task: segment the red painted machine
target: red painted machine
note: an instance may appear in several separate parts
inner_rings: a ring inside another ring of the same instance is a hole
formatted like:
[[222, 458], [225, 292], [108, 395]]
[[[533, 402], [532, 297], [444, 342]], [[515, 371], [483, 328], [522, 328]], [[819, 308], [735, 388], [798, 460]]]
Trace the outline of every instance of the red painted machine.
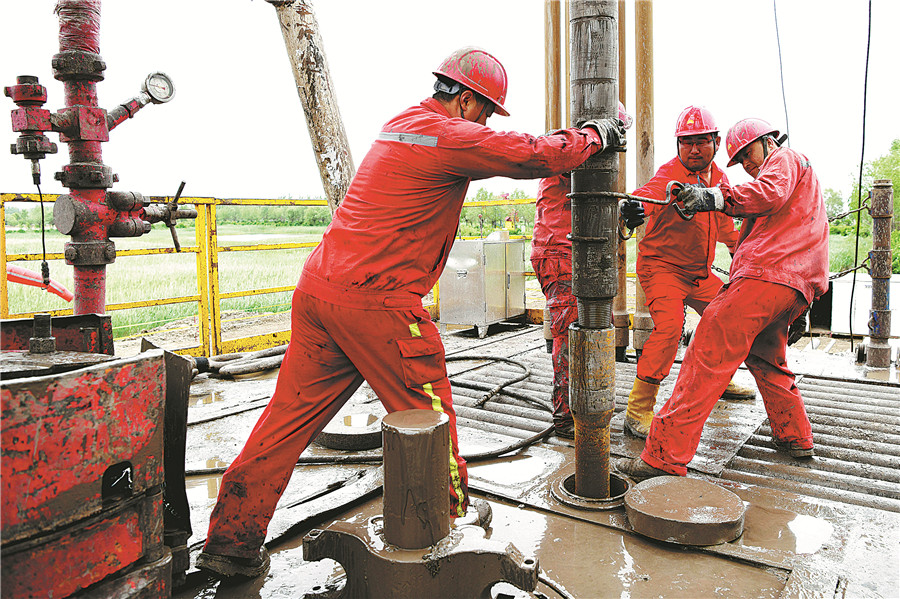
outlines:
[[[186, 541], [191, 532], [184, 482], [184, 452], [190, 367], [186, 359], [152, 347], [132, 359], [114, 358], [110, 321], [105, 312], [106, 265], [115, 261], [116, 249], [110, 238], [147, 234], [153, 222], [166, 222], [179, 249], [174, 227], [177, 218], [196, 218], [196, 211], [178, 208], [178, 197], [165, 205], [150, 205], [139, 192], [109, 191], [118, 177], [102, 161], [101, 144], [109, 140], [109, 132], [149, 103], [168, 103], [175, 93], [171, 80], [162, 72], [148, 75], [138, 96], [109, 111], [97, 106], [96, 84], [104, 78], [105, 63], [99, 54], [100, 0], [57, 0], [60, 52], [52, 58], [53, 76], [65, 85], [65, 108], [53, 114], [44, 108], [48, 90], [33, 76], [21, 76], [3, 91], [18, 107], [12, 111], [12, 129], [20, 134], [10, 151], [31, 161], [33, 182], [40, 188], [40, 160], [58, 149], [44, 134], [54, 132], [68, 145], [70, 161], [55, 177], [70, 190], [54, 203], [54, 222], [59, 231], [71, 237], [64, 250], [66, 263], [74, 267], [74, 316], [3, 321], [0, 399], [2, 414], [0, 493], [2, 597], [169, 597], [188, 567]], [[48, 271], [38, 284], [46, 288], [50, 283]]]
[[109, 111], [97, 106], [96, 83], [104, 79], [105, 63], [99, 54], [100, 0], [58, 0], [56, 7], [60, 25], [60, 52], [52, 58], [54, 77], [64, 83], [66, 108], [54, 114], [42, 107], [47, 100], [47, 89], [34, 76], [18, 76], [16, 85], [3, 88], [6, 95], [19, 107], [12, 111], [12, 129], [20, 133], [11, 151], [31, 161], [33, 182], [40, 185], [40, 159], [57, 151], [57, 146], [45, 136], [48, 131], [56, 132], [69, 148], [70, 161], [56, 177], [71, 193], [59, 197], [54, 207], [54, 222], [59, 231], [71, 237], [64, 250], [66, 263], [74, 266], [75, 314], [104, 313], [106, 265], [115, 261], [116, 249], [110, 237], [137, 237], [149, 232], [152, 223], [163, 221], [170, 227], [175, 241], [174, 224], [177, 218], [196, 218], [196, 211], [177, 208], [178, 198], [166, 205], [150, 205], [140, 193], [107, 191], [117, 179], [110, 167], [103, 164], [101, 144], [109, 140], [109, 132], [149, 103], [164, 103], [171, 100], [175, 91], [171, 81], [164, 73], [153, 73], [146, 78], [140, 94]]

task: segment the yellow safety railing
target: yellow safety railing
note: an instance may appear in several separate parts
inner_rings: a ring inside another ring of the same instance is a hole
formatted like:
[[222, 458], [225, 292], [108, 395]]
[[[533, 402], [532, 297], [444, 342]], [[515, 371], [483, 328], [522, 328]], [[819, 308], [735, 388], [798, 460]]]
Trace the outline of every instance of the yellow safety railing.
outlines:
[[[294, 285], [237, 291], [222, 291], [220, 281], [219, 255], [228, 252], [236, 252], [314, 248], [319, 242], [307, 242], [224, 246], [219, 244], [216, 221], [216, 207], [224, 206], [327, 206], [326, 200], [272, 199], [226, 199], [207, 197], [181, 197], [180, 204], [193, 205], [197, 211], [195, 226], [195, 246], [181, 246], [180, 254], [194, 253], [196, 257], [197, 294], [167, 298], [150, 298], [139, 301], [107, 304], [106, 312], [183, 303], [198, 303], [198, 318], [199, 346], [174, 349], [176, 353], [206, 356], [248, 351], [288, 343], [290, 336], [289, 330], [228, 340], [222, 338], [222, 300], [259, 295], [293, 291]], [[0, 245], [3, 249], [0, 266], [5, 274], [7, 261], [42, 261], [43, 255], [33, 253], [7, 254], [5, 204], [12, 202], [40, 202], [38, 194], [2, 193], [0, 197]], [[1, 276], [0, 282], [0, 318], [14, 318], [33, 317], [34, 312], [9, 313], [8, 293], [6, 276]], [[177, 253], [174, 248], [118, 249], [116, 258]], [[463, 207], [527, 204], [534, 204], [534, 199], [503, 199], [498, 200], [466, 202]], [[425, 308], [436, 317], [440, 291], [436, 284], [433, 294], [433, 303]], [[72, 315], [73, 309], [51, 310], [51, 316]], [[64, 260], [63, 253], [47, 253], [46, 260]], [[55, 194], [43, 195], [43, 201], [52, 205], [59, 196]], [[150, 197], [153, 202], [169, 202], [172, 197]], [[530, 239], [530, 236], [509, 236], [514, 239]], [[477, 237], [460, 237], [464, 239], [477, 239]]]

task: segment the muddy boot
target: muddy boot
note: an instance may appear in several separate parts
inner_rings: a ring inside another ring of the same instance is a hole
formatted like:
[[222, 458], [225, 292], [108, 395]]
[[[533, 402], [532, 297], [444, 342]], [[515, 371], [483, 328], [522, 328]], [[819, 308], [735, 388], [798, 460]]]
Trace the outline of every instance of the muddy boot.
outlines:
[[781, 441], [773, 437], [773, 441], [778, 451], [787, 453], [794, 458], [810, 458], [814, 457], [814, 448], [812, 445], [807, 448], [801, 446], [800, 442], [794, 441]]
[[756, 392], [753, 388], [736, 384], [732, 379], [729, 383], [725, 390], [722, 394], [721, 399], [732, 400], [746, 400], [755, 398]]
[[650, 478], [662, 476], [675, 476], [667, 472], [649, 465], [640, 458], [621, 458], [616, 460], [615, 465], [617, 470], [621, 473], [626, 475], [637, 483]]
[[197, 568], [216, 578], [222, 579], [235, 578], [253, 578], [264, 575], [268, 572], [270, 564], [269, 554], [263, 545], [255, 558], [245, 558], [202, 552], [198, 557], [196, 563]]
[[653, 416], [653, 410], [660, 385], [651, 383], [636, 378], [628, 400], [624, 424], [625, 430], [637, 437], [644, 438], [648, 436]]

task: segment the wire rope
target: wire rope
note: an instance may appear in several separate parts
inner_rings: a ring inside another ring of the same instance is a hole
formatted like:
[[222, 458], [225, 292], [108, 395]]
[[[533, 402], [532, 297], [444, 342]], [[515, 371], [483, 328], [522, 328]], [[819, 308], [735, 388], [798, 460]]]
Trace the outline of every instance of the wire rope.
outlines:
[[773, 0], [773, 8], [775, 27], [777, 46], [778, 50], [780, 78], [785, 117], [785, 132], [788, 136], [786, 142], [789, 147], [790, 143], [788, 113], [784, 81], [782, 54], [781, 48], [777, 14], [777, 0]]
[[[857, 206], [861, 208], [862, 202], [862, 192], [865, 149], [866, 120], [867, 98], [867, 88], [871, 38], [872, 1], [869, 0], [868, 7], [867, 40], [863, 92], [862, 136], [861, 145], [861, 153], [857, 193], [858, 197]], [[856, 285], [856, 270], [854, 270], [850, 296], [850, 316], [849, 320], [850, 342], [851, 346], [850, 351], [853, 352], [853, 335], [852, 308]], [[856, 239], [854, 249], [854, 267], [857, 267], [861, 219], [861, 213], [857, 211]]]

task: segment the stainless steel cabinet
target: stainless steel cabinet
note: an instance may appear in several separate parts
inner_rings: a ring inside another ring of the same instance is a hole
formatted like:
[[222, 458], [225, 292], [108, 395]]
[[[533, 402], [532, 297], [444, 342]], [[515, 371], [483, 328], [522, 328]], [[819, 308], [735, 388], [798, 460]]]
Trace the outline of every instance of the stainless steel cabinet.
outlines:
[[445, 331], [447, 325], [466, 325], [476, 327], [479, 337], [485, 337], [488, 325], [524, 314], [525, 310], [525, 241], [489, 237], [481, 240], [457, 240], [454, 244], [444, 270], [439, 280], [440, 330]]

